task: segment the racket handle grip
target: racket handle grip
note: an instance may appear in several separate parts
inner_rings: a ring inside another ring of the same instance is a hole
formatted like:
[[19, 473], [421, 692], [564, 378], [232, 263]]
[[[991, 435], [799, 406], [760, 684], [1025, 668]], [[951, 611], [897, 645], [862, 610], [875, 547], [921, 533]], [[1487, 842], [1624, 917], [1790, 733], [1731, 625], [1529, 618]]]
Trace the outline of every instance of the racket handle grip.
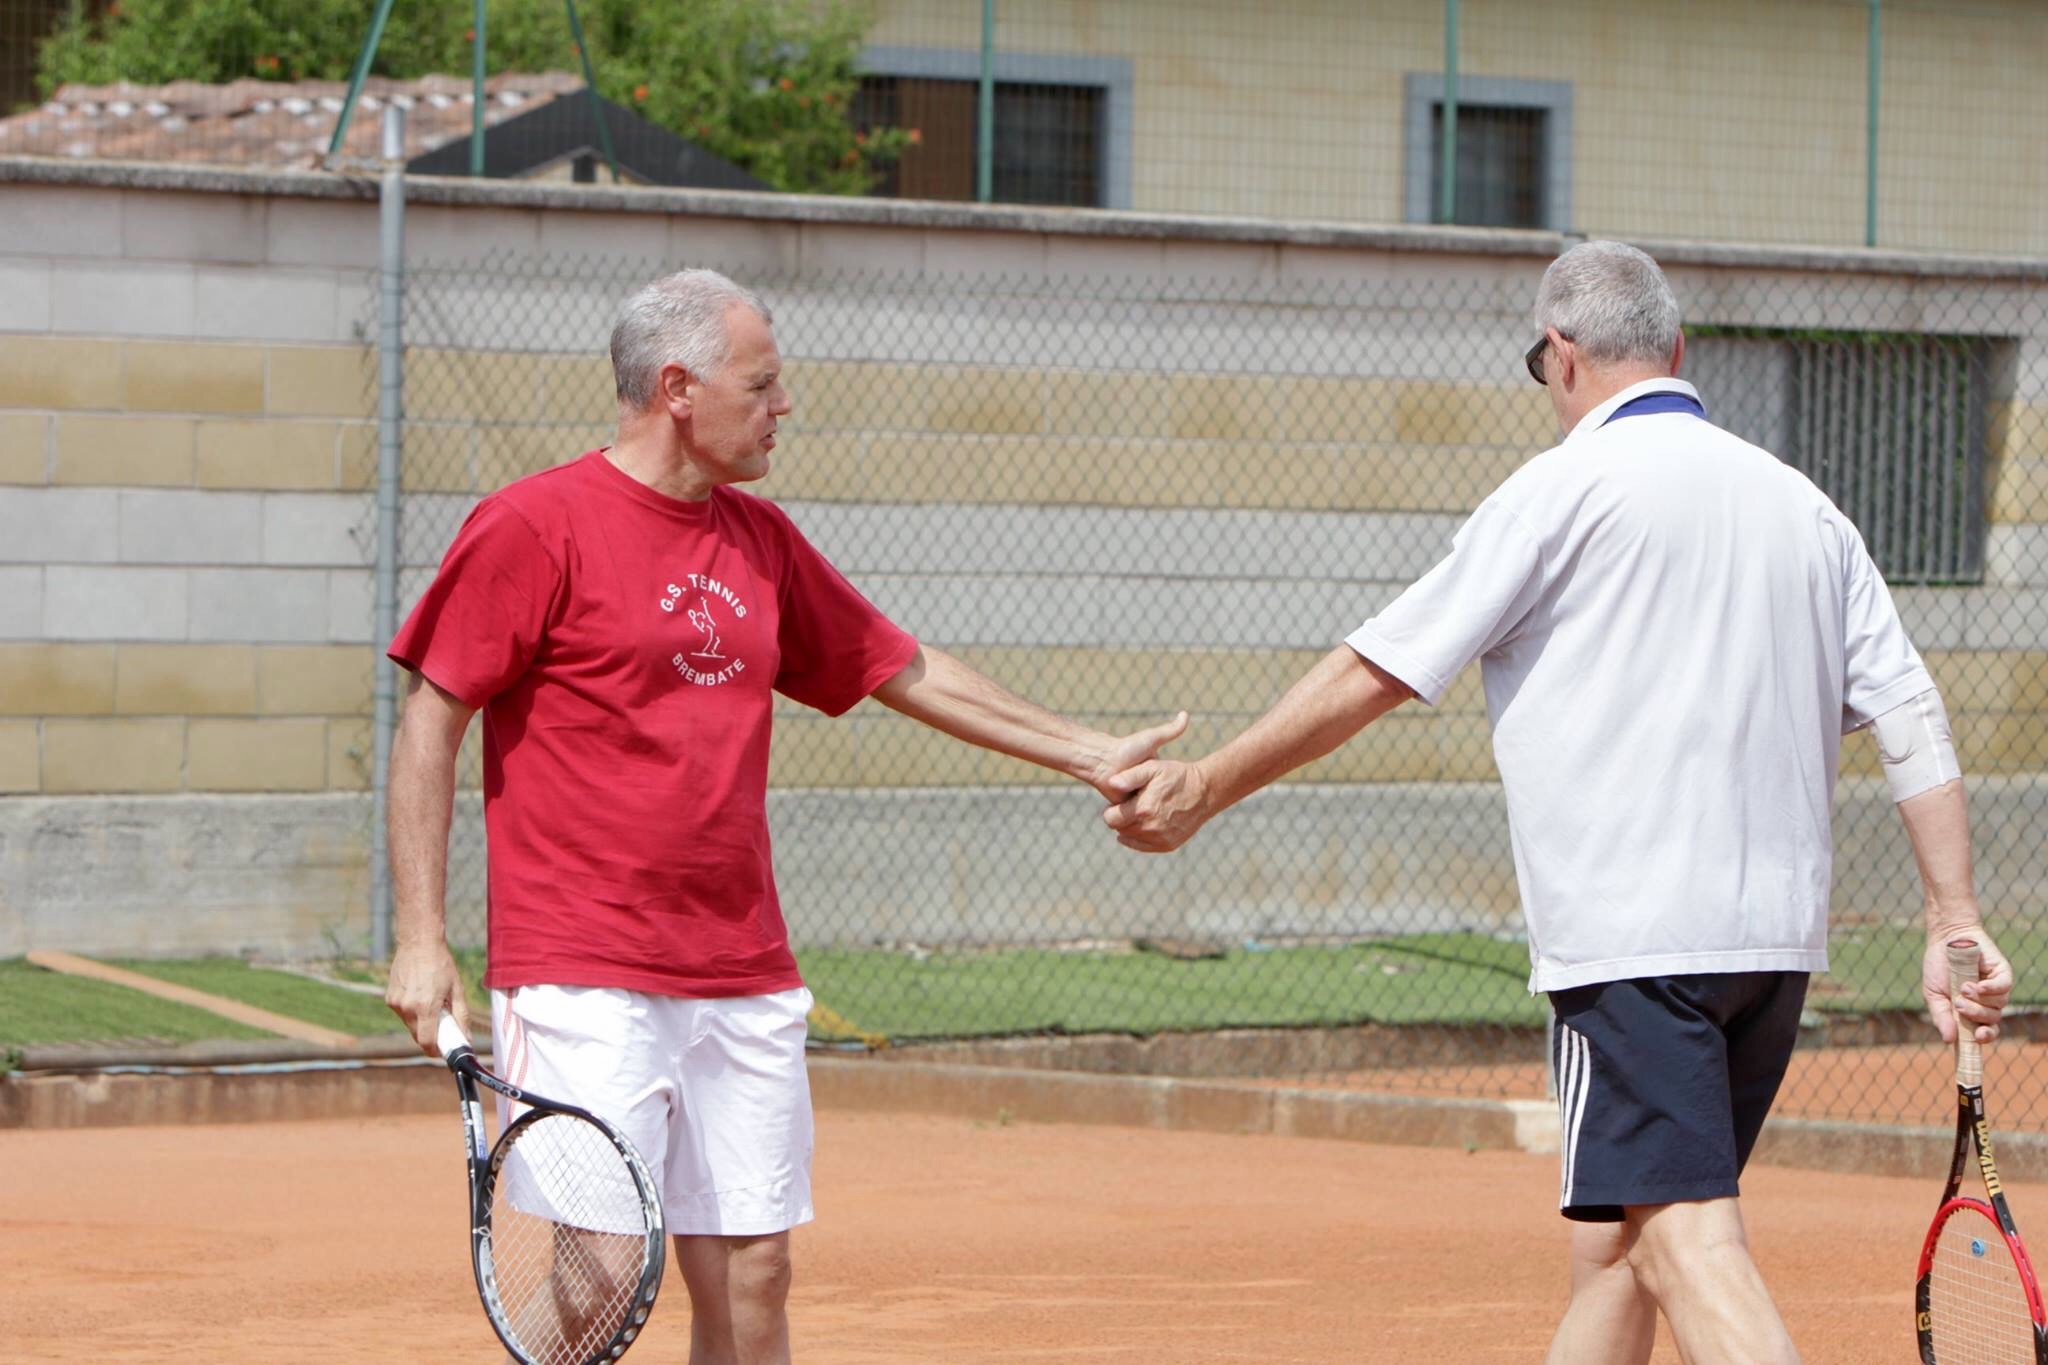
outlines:
[[444, 1059], [451, 1058], [459, 1050], [471, 1050], [471, 1042], [450, 1013], [442, 1013], [437, 1026], [437, 1046]]
[[[1978, 981], [1982, 950], [1974, 939], [1961, 938], [1949, 941], [1946, 947], [1949, 976], [1949, 991], [1952, 1002], [1961, 997], [1962, 984]], [[1981, 1084], [1981, 1049], [1975, 1035], [1975, 1026], [1958, 1014], [1955, 1018], [1958, 1084], [1969, 1086]]]

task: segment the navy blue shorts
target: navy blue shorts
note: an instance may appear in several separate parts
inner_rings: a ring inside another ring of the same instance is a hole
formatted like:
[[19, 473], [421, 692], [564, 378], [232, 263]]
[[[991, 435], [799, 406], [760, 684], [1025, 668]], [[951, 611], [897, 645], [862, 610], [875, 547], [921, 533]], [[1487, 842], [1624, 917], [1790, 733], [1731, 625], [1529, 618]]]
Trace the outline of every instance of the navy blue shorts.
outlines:
[[1560, 1209], [1569, 1220], [1619, 1222], [1625, 1206], [1696, 1201], [1737, 1195], [1739, 1178], [1788, 1066], [1796, 1039], [1809, 975], [1797, 971], [1667, 976], [1592, 984], [1549, 994], [1556, 1021], [1551, 1045], [1562, 1129]]

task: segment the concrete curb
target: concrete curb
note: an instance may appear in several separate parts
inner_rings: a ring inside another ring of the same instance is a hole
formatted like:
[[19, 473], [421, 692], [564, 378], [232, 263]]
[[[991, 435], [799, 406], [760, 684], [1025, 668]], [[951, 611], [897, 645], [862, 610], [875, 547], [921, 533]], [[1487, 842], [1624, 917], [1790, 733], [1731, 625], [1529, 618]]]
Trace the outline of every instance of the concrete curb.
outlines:
[[345, 1118], [455, 1110], [455, 1089], [446, 1071], [435, 1061], [423, 1057], [406, 1061], [308, 1061], [200, 1068], [117, 1068], [81, 1073], [10, 1073], [0, 1076], [0, 1130], [172, 1125]]
[[[819, 1107], [955, 1114], [980, 1119], [1109, 1124], [1179, 1130], [1289, 1136], [1553, 1154], [1561, 1147], [1557, 1108], [1548, 1101], [1403, 1096], [1350, 1090], [1076, 1073], [1015, 1071], [1002, 1068], [899, 1062], [884, 1068], [854, 1060], [812, 1059], [811, 1076]], [[1753, 1157], [1759, 1163], [1812, 1170], [1937, 1178], [1946, 1172], [1952, 1153], [1953, 1130], [1781, 1117], [1768, 1123]], [[2048, 1177], [2048, 1135], [2008, 1134], [1996, 1138], [2002, 1173], [2015, 1180]]]
[[[1546, 1101], [1404, 1096], [1360, 1091], [1153, 1076], [1124, 1076], [812, 1055], [809, 1069], [818, 1108], [935, 1114], [992, 1122], [1054, 1122], [1232, 1134], [1260, 1134], [1406, 1145], [1555, 1153], [1560, 1145], [1556, 1109]], [[441, 1067], [428, 1058], [397, 1061], [302, 1061], [246, 1066], [112, 1069], [78, 1074], [0, 1075], [0, 1130], [350, 1118], [452, 1111], [453, 1088]], [[1936, 1178], [1947, 1170], [1953, 1136], [1950, 1130], [1780, 1118], [1767, 1125], [1755, 1155], [1760, 1163], [1816, 1170]], [[2048, 1135], [2010, 1134], [1997, 1140], [2002, 1171], [2011, 1179], [2048, 1176]]]

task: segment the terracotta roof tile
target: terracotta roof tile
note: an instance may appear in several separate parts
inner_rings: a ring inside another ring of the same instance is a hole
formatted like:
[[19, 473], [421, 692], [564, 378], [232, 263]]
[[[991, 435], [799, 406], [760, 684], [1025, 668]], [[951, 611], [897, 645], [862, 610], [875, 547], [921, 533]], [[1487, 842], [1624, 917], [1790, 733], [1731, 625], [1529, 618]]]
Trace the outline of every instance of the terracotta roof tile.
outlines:
[[[153, 87], [130, 84], [61, 86], [41, 107], [0, 119], [0, 154], [311, 168], [321, 165], [348, 87], [340, 81], [268, 82], [244, 78], [221, 86], [183, 80]], [[343, 161], [370, 162], [379, 156], [381, 109], [387, 101], [405, 108], [407, 159], [468, 136], [472, 119], [471, 84], [467, 77], [436, 74], [409, 80], [369, 79], [358, 102], [342, 152]], [[563, 72], [501, 74], [487, 79], [485, 121], [490, 126], [585, 88], [581, 77]]]

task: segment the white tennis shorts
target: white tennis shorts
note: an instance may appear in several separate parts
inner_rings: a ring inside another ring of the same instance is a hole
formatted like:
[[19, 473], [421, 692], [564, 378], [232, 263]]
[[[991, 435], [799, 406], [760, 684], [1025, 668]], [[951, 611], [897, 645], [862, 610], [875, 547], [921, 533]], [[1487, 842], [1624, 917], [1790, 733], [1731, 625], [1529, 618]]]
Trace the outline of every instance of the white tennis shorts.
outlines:
[[495, 1066], [505, 1079], [538, 1095], [589, 1110], [623, 1130], [648, 1165], [657, 1187], [670, 1234], [756, 1236], [781, 1232], [813, 1219], [810, 1172], [814, 1130], [804, 1048], [811, 995], [803, 987], [765, 996], [693, 999], [606, 988], [543, 985], [492, 992]]

